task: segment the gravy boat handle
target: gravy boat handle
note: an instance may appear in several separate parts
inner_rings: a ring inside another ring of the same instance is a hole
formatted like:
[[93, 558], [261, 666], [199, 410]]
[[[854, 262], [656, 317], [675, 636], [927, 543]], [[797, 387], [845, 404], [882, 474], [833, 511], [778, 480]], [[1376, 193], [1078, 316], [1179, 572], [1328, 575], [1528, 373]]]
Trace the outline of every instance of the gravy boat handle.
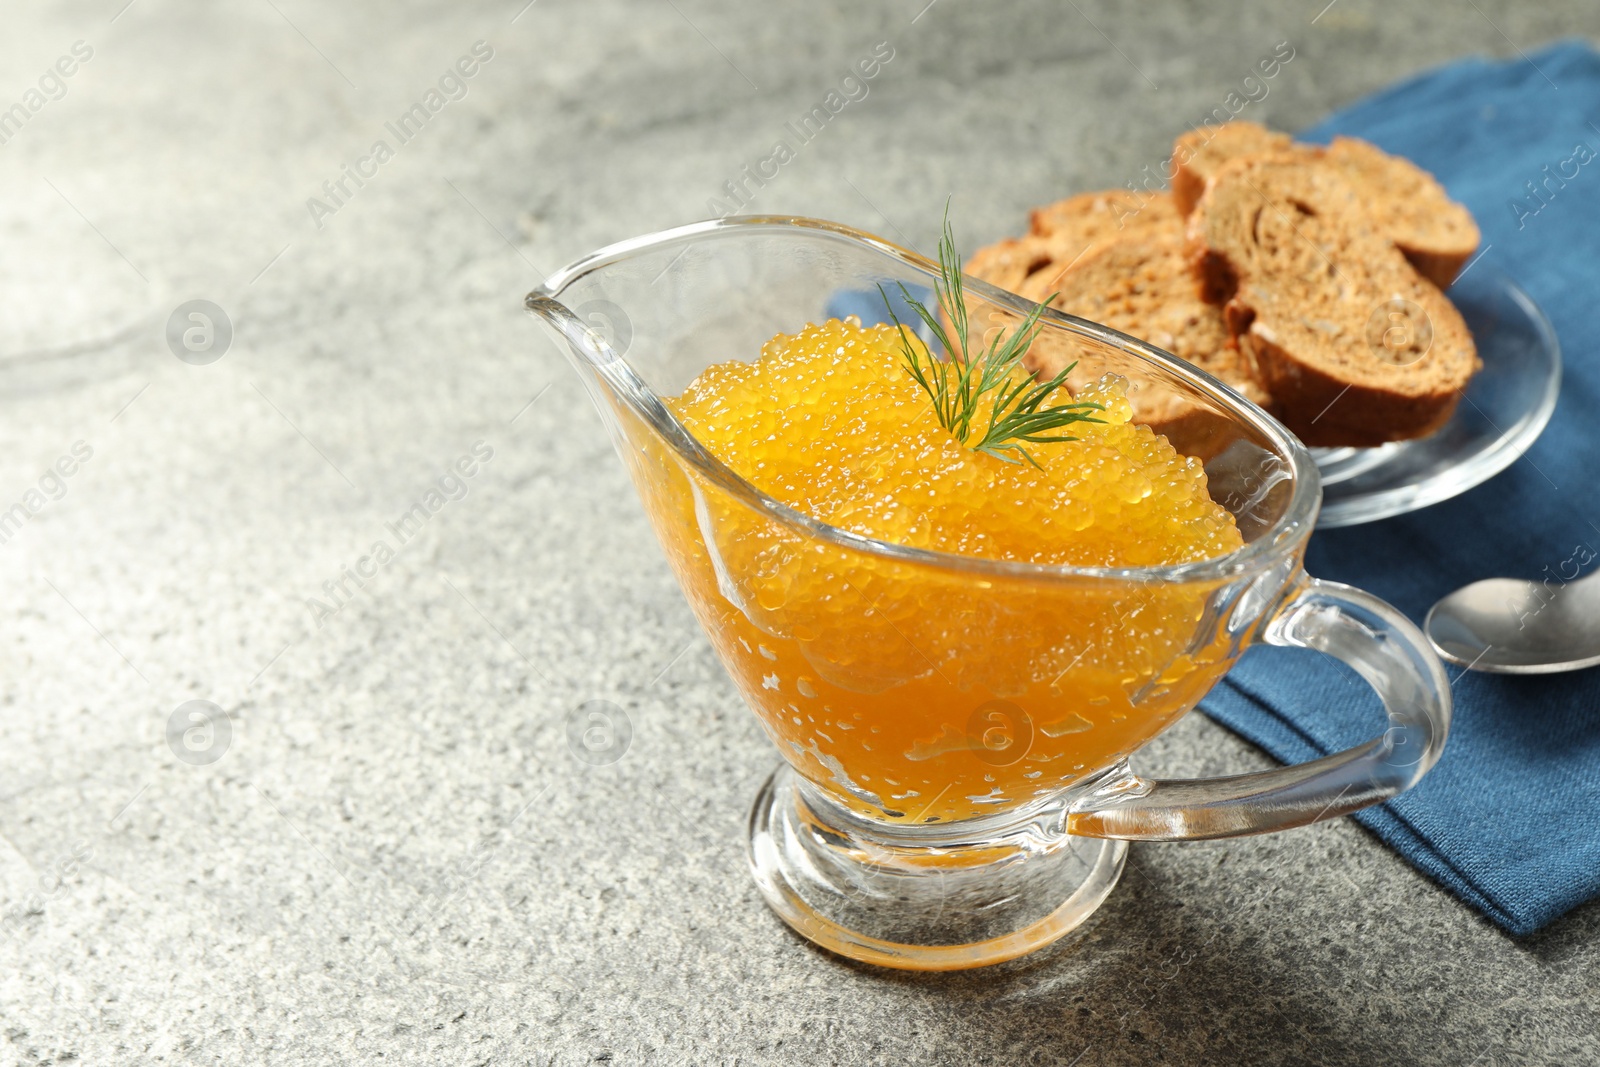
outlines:
[[1208, 779], [1145, 779], [1127, 776], [1082, 799], [1068, 815], [1066, 829], [1075, 836], [1157, 841], [1221, 838], [1272, 832], [1338, 817], [1396, 796], [1412, 786], [1436, 763], [1447, 738], [1452, 706], [1448, 677], [1423, 635], [1403, 614], [1377, 597], [1353, 587], [1303, 576], [1294, 591], [1263, 629], [1261, 638], [1266, 644], [1317, 650], [1348, 664], [1378, 693], [1388, 715], [1388, 727], [1380, 736], [1355, 747], [1309, 762], [1267, 771]]

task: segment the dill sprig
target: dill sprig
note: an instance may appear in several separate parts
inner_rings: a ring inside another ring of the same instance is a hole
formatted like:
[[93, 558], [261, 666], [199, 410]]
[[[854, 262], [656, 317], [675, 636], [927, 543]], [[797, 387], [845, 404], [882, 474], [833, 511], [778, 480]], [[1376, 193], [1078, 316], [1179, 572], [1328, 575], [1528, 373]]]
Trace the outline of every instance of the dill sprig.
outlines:
[[[879, 285], [891, 318], [900, 332], [906, 370], [931, 399], [939, 423], [965, 446], [1007, 462], [1040, 466], [1024, 445], [1073, 441], [1074, 437], [1050, 433], [1076, 422], [1103, 422], [1090, 413], [1105, 410], [1100, 403], [1079, 402], [1043, 407], [1046, 400], [1065, 383], [1076, 362], [1048, 381], [1036, 381], [1029, 373], [1015, 374], [1042, 326], [1039, 321], [1045, 303], [1034, 307], [1016, 330], [997, 333], [986, 348], [973, 357], [967, 350], [969, 325], [959, 257], [947, 210], [939, 250], [940, 277], [935, 281], [936, 302], [954, 328], [954, 343], [938, 317], [900, 283], [901, 295], [948, 354], [942, 361], [930, 353], [925, 361]], [[979, 420], [986, 407], [987, 421]]]

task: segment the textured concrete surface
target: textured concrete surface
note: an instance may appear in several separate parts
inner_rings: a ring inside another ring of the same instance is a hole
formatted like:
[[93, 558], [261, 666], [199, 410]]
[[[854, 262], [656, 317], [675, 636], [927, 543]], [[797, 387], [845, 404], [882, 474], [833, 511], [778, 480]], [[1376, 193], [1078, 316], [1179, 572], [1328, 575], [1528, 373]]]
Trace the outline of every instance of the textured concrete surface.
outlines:
[[[0, 549], [0, 1063], [837, 1064], [1570, 1064], [1600, 1060], [1600, 908], [1583, 908], [1531, 942], [1509, 941], [1347, 822], [1246, 842], [1136, 848], [1130, 873], [1081, 941], [1020, 965], [946, 978], [872, 973], [807, 948], [762, 909], [744, 868], [741, 833], [750, 796], [775, 759], [683, 605], [579, 385], [518, 304], [545, 271], [602, 243], [705, 215], [707, 200], [882, 41], [895, 50], [883, 73], [750, 206], [838, 218], [927, 249], [947, 194], [972, 244], [1017, 229], [1028, 206], [1072, 190], [1127, 183], [1284, 40], [1296, 53], [1249, 114], [1291, 129], [1417, 68], [1475, 50], [1507, 55], [1568, 32], [1600, 36], [1600, 11], [1585, 0], [1251, 4], [735, 4], [726, 0], [568, 0], [332, 5], [300, 0], [76, 0], [8, 10], [0, 38], [0, 106], [40, 104], [0, 148], [0, 507], [37, 511]], [[1145, 765], [1175, 774], [1255, 768], [1263, 757], [1197, 716], [1154, 745]], [[213, 301], [233, 326], [226, 354], [204, 366], [178, 360], [162, 332], [171, 311], [190, 298]], [[575, 708], [610, 700], [632, 725], [628, 751], [609, 765], [580, 762], [566, 739]], [[493, 53], [406, 144], [384, 131], [481, 40]], [[444, 482], [442, 508], [381, 567], [361, 558], [480, 441], [473, 476]], [[331, 616], [307, 606], [358, 563], [370, 575]], [[336, 201], [323, 192], [349, 164], [370, 176]]]

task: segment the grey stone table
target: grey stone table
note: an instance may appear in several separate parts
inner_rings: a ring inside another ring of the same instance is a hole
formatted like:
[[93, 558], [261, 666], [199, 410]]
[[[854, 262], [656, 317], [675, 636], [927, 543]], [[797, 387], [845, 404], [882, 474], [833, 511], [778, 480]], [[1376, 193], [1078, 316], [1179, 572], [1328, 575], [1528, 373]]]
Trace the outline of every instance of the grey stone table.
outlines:
[[[337, 5], [300, 0], [67, 0], [7, 11], [0, 49], [0, 461], [0, 816], [0, 1063], [837, 1064], [1572, 1064], [1600, 1060], [1600, 908], [1581, 909], [1531, 941], [1510, 941], [1347, 821], [1259, 840], [1136, 848], [1122, 885], [1080, 940], [1023, 964], [944, 978], [875, 973], [809, 949], [762, 908], [743, 865], [746, 806], [775, 759], [683, 604], [579, 384], [519, 305], [548, 270], [600, 244], [697, 217], [881, 42], [893, 58], [747, 205], [837, 218], [928, 249], [947, 195], [970, 244], [1019, 229], [1025, 208], [1068, 191], [1136, 182], [1176, 132], [1214, 110], [1281, 41], [1294, 52], [1249, 114], [1290, 130], [1418, 68], [1473, 51], [1510, 55], [1567, 32], [1600, 36], [1600, 12], [1588, 0], [1195, 4], [746, 3], [706, 0], [563, 0]], [[1177, 774], [1262, 767], [1261, 754], [1197, 716], [1154, 745], [1145, 764]], [[632, 723], [630, 748], [610, 765], [580, 762], [566, 740], [572, 710], [593, 699], [616, 703]], [[398, 533], [389, 528], [435, 491], [437, 508]], [[208, 325], [180, 304], [212, 303]]]

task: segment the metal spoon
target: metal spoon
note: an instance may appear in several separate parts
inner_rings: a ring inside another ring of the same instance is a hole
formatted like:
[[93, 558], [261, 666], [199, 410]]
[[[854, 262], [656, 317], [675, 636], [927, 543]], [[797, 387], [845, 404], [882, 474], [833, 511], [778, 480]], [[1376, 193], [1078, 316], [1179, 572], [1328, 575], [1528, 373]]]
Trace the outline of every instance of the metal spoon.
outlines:
[[1558, 673], [1600, 664], [1600, 571], [1573, 582], [1539, 582], [1499, 578], [1475, 582], [1451, 593], [1432, 606], [1423, 626], [1432, 645], [1443, 658], [1473, 670], [1514, 674]]

